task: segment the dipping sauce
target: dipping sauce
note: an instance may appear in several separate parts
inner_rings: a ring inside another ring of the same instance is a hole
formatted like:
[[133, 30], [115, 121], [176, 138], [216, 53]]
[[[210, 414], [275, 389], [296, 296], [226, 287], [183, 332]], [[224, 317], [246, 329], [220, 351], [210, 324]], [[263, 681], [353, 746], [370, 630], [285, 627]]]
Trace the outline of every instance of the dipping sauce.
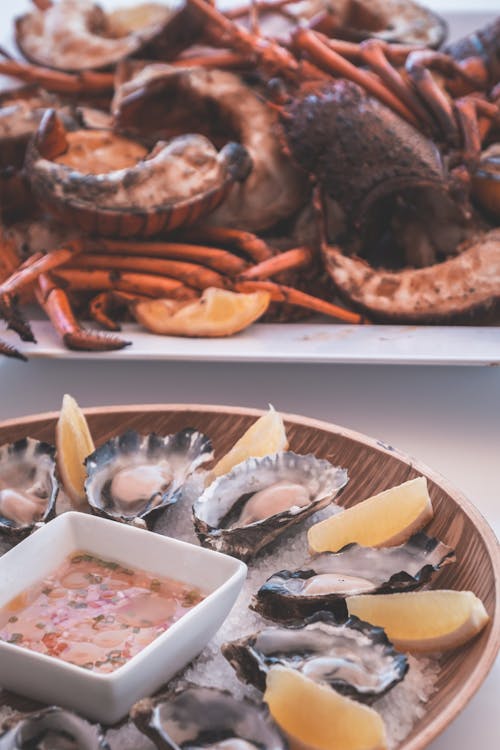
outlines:
[[17, 596], [0, 610], [0, 639], [102, 673], [112, 672], [125, 663], [167, 629], [205, 596], [200, 590], [170, 578], [160, 577], [145, 571], [127, 568], [115, 562], [103, 560], [85, 552], [75, 552], [53, 573]]

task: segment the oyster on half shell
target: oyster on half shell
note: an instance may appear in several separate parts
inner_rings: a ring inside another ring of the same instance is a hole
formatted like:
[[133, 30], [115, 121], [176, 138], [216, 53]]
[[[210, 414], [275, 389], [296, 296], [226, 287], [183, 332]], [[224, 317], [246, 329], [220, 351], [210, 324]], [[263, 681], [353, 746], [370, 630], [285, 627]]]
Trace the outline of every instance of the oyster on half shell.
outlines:
[[48, 708], [25, 716], [20, 720], [10, 720], [4, 724], [5, 732], [0, 735], [0, 750], [110, 750], [103, 737], [101, 726], [91, 724], [75, 714], [57, 707]]
[[26, 535], [37, 524], [46, 520], [53, 510], [58, 492], [58, 485], [55, 475], [55, 447], [31, 438], [24, 438], [13, 443], [4, 445], [0, 449], [0, 532], [16, 536]]
[[141, 435], [134, 431], [129, 431], [110, 440], [96, 449], [85, 461], [87, 476], [85, 487], [89, 504], [98, 513], [116, 520], [130, 523], [140, 519], [150, 521], [163, 510], [180, 499], [186, 481], [197, 469], [213, 457], [211, 442], [205, 435], [191, 428], [186, 428], [177, 433], [163, 437], [155, 434]]
[[370, 702], [380, 697], [403, 679], [408, 669], [407, 656], [396, 651], [386, 636], [382, 628], [373, 626], [352, 616], [342, 623], [338, 623], [330, 612], [321, 612], [293, 626], [270, 626], [249, 636], [223, 645], [222, 652], [233, 667], [241, 680], [251, 683], [261, 690], [265, 691], [267, 671], [274, 665], [278, 664], [295, 669], [317, 682], [326, 683], [339, 692], [364, 702]]
[[417, 588], [430, 580], [432, 574], [445, 565], [454, 562], [455, 557], [454, 550], [438, 540], [418, 532], [401, 546], [386, 548], [373, 548], [352, 544], [337, 553], [322, 553], [311, 558], [294, 571], [283, 570], [272, 575], [261, 587], [253, 598], [251, 607], [266, 618], [281, 622], [293, 621], [310, 615], [321, 610], [331, 611], [341, 618], [346, 617], [345, 596], [357, 594], [407, 591]]
[[330, 462], [310, 455], [301, 455], [290, 452], [281, 452], [261, 458], [251, 458], [237, 465], [227, 474], [216, 479], [193, 504], [193, 514], [196, 532], [202, 544], [218, 551], [231, 554], [243, 560], [248, 560], [291, 526], [303, 520], [332, 501], [348, 481], [347, 470], [333, 466]]
[[177, 689], [167, 697], [154, 700], [144, 699], [133, 706], [130, 715], [140, 730], [150, 738], [158, 748], [165, 750], [256, 750], [286, 750], [287, 745], [271, 718], [264, 704], [258, 706], [245, 699], [236, 699], [229, 692], [213, 688], [192, 685], [182, 689]]

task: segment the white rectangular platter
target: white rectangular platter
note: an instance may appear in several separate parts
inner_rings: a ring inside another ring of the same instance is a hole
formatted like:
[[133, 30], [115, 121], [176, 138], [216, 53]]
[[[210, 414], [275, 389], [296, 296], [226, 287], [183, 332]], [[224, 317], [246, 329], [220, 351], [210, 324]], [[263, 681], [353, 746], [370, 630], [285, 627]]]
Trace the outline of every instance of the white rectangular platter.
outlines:
[[37, 320], [32, 325], [38, 344], [20, 344], [14, 335], [1, 333], [2, 338], [16, 346], [29, 358], [50, 358], [80, 360], [98, 359], [131, 361], [135, 360], [255, 362], [338, 363], [430, 365], [473, 365], [500, 366], [500, 327], [466, 327], [388, 326], [376, 325], [354, 326], [325, 323], [277, 324], [256, 324], [236, 336], [216, 339], [196, 339], [153, 335], [132, 324], [124, 325], [121, 337], [131, 342], [131, 346], [115, 352], [73, 352], [63, 347], [49, 322]]
[[[500, 366], [500, 326], [390, 326], [374, 325], [358, 326], [338, 325], [327, 322], [315, 322], [280, 324], [257, 324], [241, 334], [225, 339], [190, 339], [157, 336], [146, 332], [135, 325], [124, 325], [122, 337], [132, 345], [112, 353], [73, 352], [64, 348], [49, 323], [44, 320], [34, 320], [33, 325], [38, 345], [22, 344], [11, 332], [0, 331], [0, 336], [31, 358], [135, 360], [174, 360], [244, 362], [350, 363], [371, 364], [473, 365]], [[425, 4], [443, 15], [450, 26], [450, 38], [456, 38], [488, 22], [500, 11], [498, 0], [480, 0], [476, 3], [466, 0], [424, 0]], [[11, 28], [13, 18], [29, 6], [28, 0], [0, 2], [0, 27], [5, 31]], [[132, 3], [136, 0], [104, 0], [103, 5], [124, 5]], [[238, 0], [224, 0], [224, 6], [239, 4]]]

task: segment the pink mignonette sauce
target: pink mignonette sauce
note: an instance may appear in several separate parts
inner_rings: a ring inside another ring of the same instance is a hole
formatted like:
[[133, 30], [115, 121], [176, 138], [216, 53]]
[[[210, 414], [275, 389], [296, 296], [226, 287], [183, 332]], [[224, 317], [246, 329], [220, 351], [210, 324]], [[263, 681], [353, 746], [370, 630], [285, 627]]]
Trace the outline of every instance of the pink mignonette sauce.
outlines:
[[61, 566], [42, 581], [28, 588], [5, 605], [0, 611], [0, 639], [100, 673], [112, 672], [124, 664], [165, 631], [206, 596], [200, 590], [170, 578], [157, 576], [145, 571], [128, 568], [118, 563], [101, 559], [85, 552], [75, 552], [63, 562]]

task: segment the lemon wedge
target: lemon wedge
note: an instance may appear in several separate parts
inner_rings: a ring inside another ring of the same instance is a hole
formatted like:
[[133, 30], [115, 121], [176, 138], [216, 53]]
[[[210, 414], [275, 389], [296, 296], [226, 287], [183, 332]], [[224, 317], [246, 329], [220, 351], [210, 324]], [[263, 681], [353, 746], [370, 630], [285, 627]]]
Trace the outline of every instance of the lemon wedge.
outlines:
[[221, 458], [212, 471], [212, 478], [226, 474], [236, 465], [252, 457], [257, 458], [283, 451], [288, 448], [288, 441], [284, 424], [281, 415], [270, 406], [268, 412], [254, 422], [234, 445], [226, 455]]
[[63, 398], [62, 405], [56, 428], [56, 450], [58, 471], [64, 490], [76, 507], [82, 507], [86, 502], [84, 483], [86, 476], [84, 465], [85, 458], [93, 452], [95, 448], [86, 419], [76, 400], [66, 393]]
[[347, 544], [355, 542], [361, 545], [374, 547], [399, 545], [428, 523], [434, 515], [425, 477], [418, 477], [374, 496], [312, 526], [308, 532], [308, 539], [311, 549], [316, 552], [330, 551], [336, 552]]
[[436, 590], [376, 595], [363, 595], [348, 597], [346, 601], [349, 613], [384, 629], [388, 637], [398, 649], [423, 653], [453, 649], [465, 643], [481, 631], [489, 621], [489, 617], [480, 599], [472, 591]]
[[267, 677], [264, 699], [273, 718], [282, 730], [291, 739], [291, 746], [305, 746], [319, 750], [385, 750], [387, 746], [386, 734], [382, 719], [375, 710], [341, 695], [328, 686], [317, 683], [295, 670], [279, 666], [270, 668]]
[[246, 328], [263, 315], [270, 303], [270, 294], [266, 291], [259, 291], [248, 294], [237, 293], [217, 288], [207, 288], [198, 300], [183, 301], [168, 299], [156, 299], [139, 302], [134, 307], [134, 314], [139, 323], [151, 331], [158, 334], [198, 337], [222, 337], [232, 335]]

